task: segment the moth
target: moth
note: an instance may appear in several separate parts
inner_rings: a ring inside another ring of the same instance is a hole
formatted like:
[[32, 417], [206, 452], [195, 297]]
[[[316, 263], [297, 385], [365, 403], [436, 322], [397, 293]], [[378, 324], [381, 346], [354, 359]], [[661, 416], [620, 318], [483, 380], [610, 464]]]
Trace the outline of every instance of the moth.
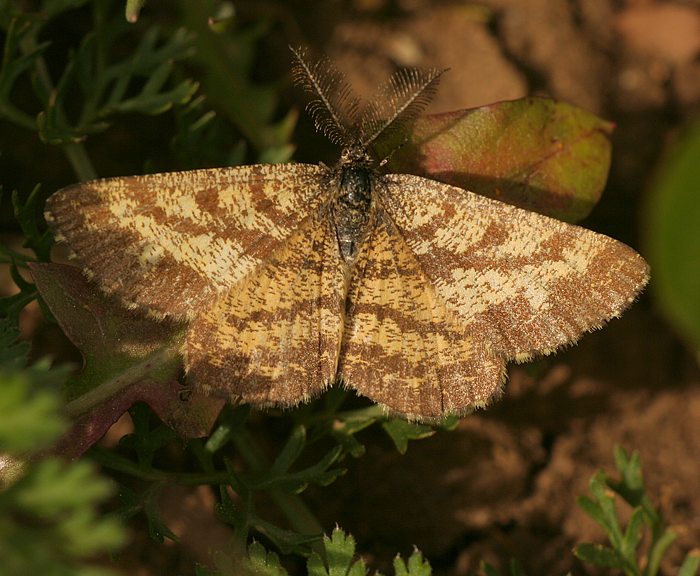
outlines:
[[433, 96], [442, 70], [399, 70], [364, 108], [329, 59], [311, 62], [303, 51], [295, 51], [294, 80], [314, 96], [308, 108], [317, 128], [343, 149], [335, 166], [300, 164], [258, 165], [96, 180], [63, 188], [48, 199], [45, 216], [57, 240], [66, 242], [90, 278], [128, 307], [188, 323], [182, 352], [189, 383], [202, 392], [257, 406], [292, 406], [316, 396], [333, 383], [341, 382], [395, 414], [412, 420], [431, 421], [486, 405], [503, 387], [507, 363], [549, 354], [622, 313], [648, 281], [648, 266], [630, 247], [608, 237], [417, 175], [382, 173], [383, 161], [372, 152], [378, 143], [406, 129]]

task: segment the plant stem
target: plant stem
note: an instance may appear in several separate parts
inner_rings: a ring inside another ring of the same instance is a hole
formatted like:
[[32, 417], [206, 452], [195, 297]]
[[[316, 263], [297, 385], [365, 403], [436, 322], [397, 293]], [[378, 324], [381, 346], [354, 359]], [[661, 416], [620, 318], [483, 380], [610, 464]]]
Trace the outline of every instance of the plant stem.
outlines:
[[146, 377], [177, 357], [178, 353], [177, 346], [161, 348], [140, 362], [133, 365], [117, 376], [102, 383], [69, 403], [65, 407], [65, 412], [70, 418], [75, 419], [88, 412], [95, 407], [103, 403], [120, 391], [142, 380]]
[[97, 178], [97, 173], [87, 154], [84, 146], [80, 143], [67, 143], [61, 147], [77, 177], [81, 181], [85, 181]]
[[[286, 492], [277, 488], [272, 488], [267, 492], [285, 516], [294, 530], [303, 534], [318, 534], [323, 532], [322, 526], [314, 515], [297, 495]], [[232, 440], [238, 451], [250, 467], [253, 472], [263, 472], [271, 467], [262, 451], [257, 445], [247, 430], [236, 430]]]

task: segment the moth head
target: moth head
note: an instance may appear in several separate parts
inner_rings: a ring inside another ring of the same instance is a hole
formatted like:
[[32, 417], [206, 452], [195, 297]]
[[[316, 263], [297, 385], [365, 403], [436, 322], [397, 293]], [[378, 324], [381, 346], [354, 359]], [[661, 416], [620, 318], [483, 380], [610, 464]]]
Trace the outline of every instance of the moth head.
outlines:
[[356, 141], [343, 148], [338, 163], [341, 168], [345, 166], [365, 167], [369, 168], [376, 164], [376, 162], [374, 158], [367, 148], [359, 141]]

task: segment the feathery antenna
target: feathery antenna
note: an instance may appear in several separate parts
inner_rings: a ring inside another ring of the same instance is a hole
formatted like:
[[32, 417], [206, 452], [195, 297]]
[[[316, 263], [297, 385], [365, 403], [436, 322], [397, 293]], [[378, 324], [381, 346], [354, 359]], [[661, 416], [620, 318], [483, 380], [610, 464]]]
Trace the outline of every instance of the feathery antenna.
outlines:
[[435, 94], [440, 76], [447, 70], [432, 68], [428, 69], [406, 69], [400, 70], [393, 74], [387, 83], [383, 85], [367, 107], [362, 117], [360, 128], [360, 140], [363, 146], [368, 147], [380, 137], [384, 137], [403, 129], [416, 118], [427, 105]]
[[349, 145], [353, 139], [351, 131], [356, 124], [359, 107], [359, 100], [353, 93], [344, 75], [336, 69], [328, 58], [324, 57], [314, 63], [309, 63], [307, 51], [303, 49], [296, 49], [289, 46], [295, 57], [296, 62], [292, 70], [293, 82], [315, 97], [307, 106], [307, 110], [313, 119], [316, 129], [338, 145], [345, 146]]

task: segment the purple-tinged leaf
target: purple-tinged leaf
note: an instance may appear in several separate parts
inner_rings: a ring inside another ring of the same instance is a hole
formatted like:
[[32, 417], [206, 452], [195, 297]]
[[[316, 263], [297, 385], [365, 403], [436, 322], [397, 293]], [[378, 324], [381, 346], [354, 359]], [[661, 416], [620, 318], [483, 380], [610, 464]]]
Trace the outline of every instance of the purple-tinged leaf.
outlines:
[[61, 449], [72, 455], [77, 455], [91, 446], [133, 403], [145, 401], [163, 421], [184, 437], [206, 436], [224, 402], [194, 394], [184, 399], [185, 389], [177, 382], [183, 368], [179, 353], [184, 325], [166, 321], [158, 321], [125, 308], [115, 299], [104, 295], [73, 266], [47, 263], [31, 263], [30, 267], [39, 292], [67, 336], [82, 353], [84, 361], [82, 371], [66, 383], [67, 412], [76, 419], [73, 428], [61, 443]]
[[[151, 380], [144, 380], [121, 390], [96, 406], [75, 420], [71, 428], [54, 447], [53, 451], [69, 458], [77, 458], [102, 437], [106, 432], [130, 407], [139, 402], [144, 402], [153, 410], [160, 419], [183, 438], [193, 438], [207, 436], [224, 404], [223, 400], [196, 394], [191, 394], [176, 380], [172, 379], [164, 383]], [[73, 408], [68, 404], [69, 412]]]

